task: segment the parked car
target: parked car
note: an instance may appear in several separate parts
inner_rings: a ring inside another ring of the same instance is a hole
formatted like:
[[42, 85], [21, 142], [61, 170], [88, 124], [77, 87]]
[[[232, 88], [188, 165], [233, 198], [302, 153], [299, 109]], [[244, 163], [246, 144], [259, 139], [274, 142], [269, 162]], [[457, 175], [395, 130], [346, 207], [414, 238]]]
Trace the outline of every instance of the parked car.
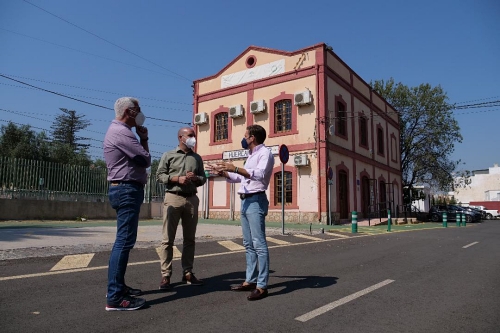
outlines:
[[457, 216], [459, 213], [465, 215], [466, 222], [468, 223], [481, 221], [481, 213], [476, 212], [471, 210], [466, 210], [461, 207], [454, 205], [435, 205], [430, 208], [429, 213], [429, 220], [434, 222], [438, 222], [443, 221], [443, 212], [447, 212], [447, 221], [453, 222], [457, 222]]
[[486, 216], [482, 218], [485, 219], [489, 220], [492, 219], [496, 219], [500, 218], [500, 213], [495, 209], [490, 210], [483, 206], [468, 206], [470, 207], [482, 210], [483, 211], [484, 211]]

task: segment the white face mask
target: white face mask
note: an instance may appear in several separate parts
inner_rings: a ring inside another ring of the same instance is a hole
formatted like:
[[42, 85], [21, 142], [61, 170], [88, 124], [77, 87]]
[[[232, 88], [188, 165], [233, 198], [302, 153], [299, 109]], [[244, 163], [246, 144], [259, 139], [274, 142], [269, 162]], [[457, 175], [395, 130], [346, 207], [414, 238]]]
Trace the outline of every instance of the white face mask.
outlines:
[[140, 112], [136, 115], [135, 120], [136, 126], [142, 126], [144, 123], [146, 119], [145, 115], [141, 112]]
[[196, 143], [196, 139], [194, 137], [190, 137], [186, 140], [185, 144], [188, 148], [193, 149], [195, 147]]

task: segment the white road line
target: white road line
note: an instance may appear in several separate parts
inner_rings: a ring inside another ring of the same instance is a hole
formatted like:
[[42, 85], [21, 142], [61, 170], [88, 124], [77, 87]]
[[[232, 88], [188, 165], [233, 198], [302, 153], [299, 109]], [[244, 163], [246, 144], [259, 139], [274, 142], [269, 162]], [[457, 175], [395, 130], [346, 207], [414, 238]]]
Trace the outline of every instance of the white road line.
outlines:
[[71, 269], [88, 267], [88, 266], [94, 255], [94, 253], [89, 253], [91, 254], [87, 254], [69, 255], [65, 256], [55, 265], [49, 271], [55, 271]]
[[218, 243], [228, 249], [232, 251], [244, 250], [245, 248], [242, 246], [232, 241], [219, 241]]
[[[183, 255], [182, 254], [176, 246], [173, 246], [173, 258], [179, 258]], [[161, 258], [160, 254], [161, 250], [161, 247], [157, 247], [156, 250], [157, 253], [160, 258]]]
[[463, 246], [463, 248], [467, 248], [474, 245], [480, 243], [478, 242], [474, 242], [472, 243], [471, 243], [465, 246]]
[[337, 236], [335, 237], [345, 238], [349, 238], [351, 237], [346, 235], [340, 234], [329, 232], [325, 232], [326, 235]]
[[318, 241], [322, 241], [323, 239], [307, 235], [301, 234], [296, 234], [293, 236], [297, 237], [311, 240]]
[[267, 242], [275, 243], [276, 244], [283, 245], [290, 244], [290, 242], [285, 241], [270, 237], [266, 237]]
[[369, 293], [373, 291], [391, 283], [396, 280], [392, 280], [388, 279], [386, 280], [367, 288], [345, 297], [307, 313], [294, 319], [303, 322], [305, 322], [327, 312], [337, 307], [347, 303], [353, 300]]

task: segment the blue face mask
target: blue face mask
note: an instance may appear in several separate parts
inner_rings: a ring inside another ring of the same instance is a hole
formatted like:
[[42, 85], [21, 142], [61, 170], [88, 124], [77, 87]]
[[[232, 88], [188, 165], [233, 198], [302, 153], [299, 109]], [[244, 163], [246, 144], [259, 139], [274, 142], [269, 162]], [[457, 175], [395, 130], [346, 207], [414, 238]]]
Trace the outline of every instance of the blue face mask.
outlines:
[[243, 149], [248, 149], [249, 145], [245, 138], [244, 137], [241, 141], [241, 145]]

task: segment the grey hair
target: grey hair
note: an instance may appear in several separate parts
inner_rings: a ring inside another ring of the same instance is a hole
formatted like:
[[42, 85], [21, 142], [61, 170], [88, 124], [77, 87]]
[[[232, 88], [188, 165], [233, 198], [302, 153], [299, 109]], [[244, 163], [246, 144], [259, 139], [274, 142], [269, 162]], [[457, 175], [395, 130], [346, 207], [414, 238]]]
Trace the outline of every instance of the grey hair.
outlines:
[[122, 118], [124, 115], [125, 110], [129, 108], [134, 107], [139, 104], [139, 103], [138, 99], [131, 97], [122, 97], [118, 99], [117, 99], [114, 105], [115, 114], [116, 118]]

